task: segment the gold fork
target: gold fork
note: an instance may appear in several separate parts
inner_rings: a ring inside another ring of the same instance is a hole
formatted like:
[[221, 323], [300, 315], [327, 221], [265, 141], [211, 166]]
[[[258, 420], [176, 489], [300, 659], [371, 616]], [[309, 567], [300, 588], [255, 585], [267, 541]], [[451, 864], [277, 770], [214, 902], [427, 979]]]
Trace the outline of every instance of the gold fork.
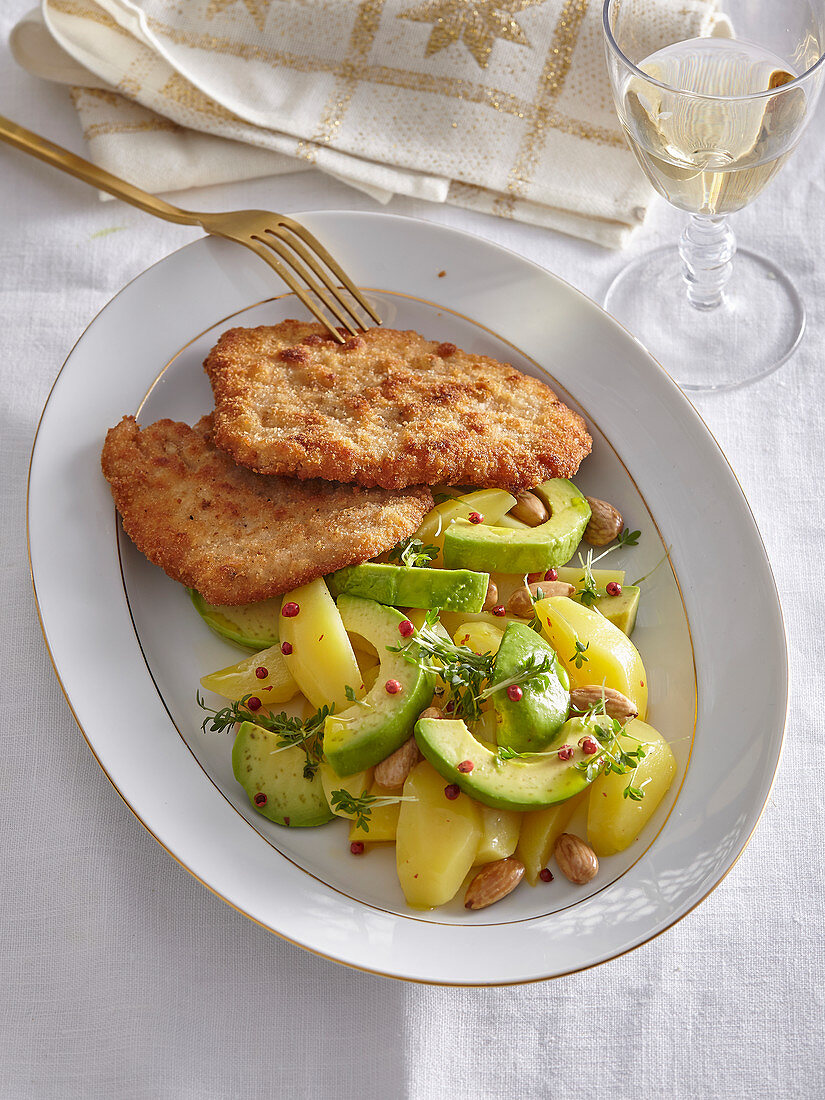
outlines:
[[7, 119], [0, 116], [0, 139], [25, 152], [129, 203], [148, 213], [174, 223], [200, 226], [208, 233], [244, 245], [270, 266], [339, 343], [345, 339], [306, 290], [311, 291], [344, 329], [352, 335], [367, 328], [343, 291], [343, 287], [376, 324], [381, 324], [380, 318], [356, 286], [326, 249], [306, 228], [287, 216], [259, 210], [246, 210], [221, 213], [203, 213], [185, 210], [168, 203]]

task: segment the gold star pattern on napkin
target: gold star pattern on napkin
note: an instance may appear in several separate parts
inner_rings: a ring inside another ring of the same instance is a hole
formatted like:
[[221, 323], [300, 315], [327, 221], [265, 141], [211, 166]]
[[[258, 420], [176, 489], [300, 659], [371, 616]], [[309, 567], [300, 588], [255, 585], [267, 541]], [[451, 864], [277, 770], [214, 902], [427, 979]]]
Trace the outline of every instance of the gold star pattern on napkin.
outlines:
[[[244, 6], [260, 31], [264, 31], [271, 0], [243, 0]], [[229, 7], [238, 2], [238, 0], [211, 0], [206, 10], [206, 17], [210, 19], [216, 15], [222, 13]]]
[[529, 47], [530, 42], [514, 16], [525, 9], [542, 4], [545, 0], [427, 0], [415, 7], [401, 13], [398, 17], [433, 25], [425, 50], [425, 56], [430, 56], [461, 39], [481, 68], [487, 68], [495, 39], [499, 39]]

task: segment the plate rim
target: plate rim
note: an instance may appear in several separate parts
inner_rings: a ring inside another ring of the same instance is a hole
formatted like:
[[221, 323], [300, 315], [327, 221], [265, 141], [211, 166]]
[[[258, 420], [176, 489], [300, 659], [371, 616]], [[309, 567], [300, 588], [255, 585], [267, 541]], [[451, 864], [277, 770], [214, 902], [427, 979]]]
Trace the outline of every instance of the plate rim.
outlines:
[[[50, 663], [74, 720], [102, 771], [122, 800], [145, 829], [175, 861], [212, 893], [238, 912], [280, 938], [321, 957], [356, 970], [411, 983], [449, 987], [482, 988], [531, 984], [588, 970], [620, 957], [658, 938], [702, 904], [730, 873], [749, 844], [770, 798], [784, 749], [789, 695], [789, 655], [784, 614], [770, 560], [752, 510], [739, 480], [720, 445], [701, 415], [665, 370], [636, 337], [584, 293], [541, 265], [510, 248], [466, 230], [419, 218], [371, 211], [321, 210], [297, 213], [296, 218], [324, 220], [338, 218], [389, 220], [405, 223], [409, 229], [424, 223], [439, 235], [457, 235], [477, 245], [507, 254], [519, 264], [529, 266], [542, 278], [549, 278], [579, 298], [586, 308], [596, 308], [605, 320], [630, 339], [642, 355], [668, 378], [673, 395], [681, 399], [683, 413], [694, 416], [722, 459], [744, 505], [761, 559], [771, 582], [772, 610], [776, 613], [778, 632], [772, 641], [780, 643], [782, 658], [780, 669], [783, 695], [776, 719], [779, 735], [778, 751], [764, 799], [747, 836], [723, 872], [705, 893], [666, 924], [619, 951], [607, 950], [603, 957], [568, 970], [524, 978], [487, 981], [440, 980], [418, 977], [377, 969], [341, 958], [294, 939], [243, 909], [204, 879], [166, 845], [119, 788], [102, 762], [79, 718], [61, 675], [49, 642], [37, 587], [33, 562], [30, 522], [32, 472], [43, 423], [56, 387], [65, 369], [92, 327], [118, 298], [125, 294], [138, 280], [187, 250], [202, 247], [209, 238], [205, 237], [188, 243], [162, 257], [134, 276], [101, 307], [74, 342], [49, 389], [33, 438], [26, 481], [26, 532], [29, 569], [38, 620]], [[241, 309], [252, 308], [254, 302]]]

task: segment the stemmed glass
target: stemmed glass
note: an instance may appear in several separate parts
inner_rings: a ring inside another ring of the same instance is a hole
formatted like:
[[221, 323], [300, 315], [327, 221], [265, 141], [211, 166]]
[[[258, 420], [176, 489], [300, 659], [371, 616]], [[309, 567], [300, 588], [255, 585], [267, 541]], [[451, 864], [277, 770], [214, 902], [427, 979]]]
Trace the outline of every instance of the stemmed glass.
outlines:
[[649, 252], [623, 270], [608, 291], [604, 306], [653, 352], [686, 390], [730, 390], [767, 375], [786, 361], [799, 344], [805, 329], [805, 307], [789, 275], [769, 258], [737, 248], [727, 216], [756, 199], [792, 153], [813, 114], [822, 85], [825, 0], [726, 0], [724, 17], [714, 26], [707, 20], [708, 36], [679, 41], [674, 22], [663, 19], [663, 0], [605, 0], [603, 18], [609, 74], [616, 107], [629, 143], [649, 181], [673, 206], [691, 215], [679, 244]]

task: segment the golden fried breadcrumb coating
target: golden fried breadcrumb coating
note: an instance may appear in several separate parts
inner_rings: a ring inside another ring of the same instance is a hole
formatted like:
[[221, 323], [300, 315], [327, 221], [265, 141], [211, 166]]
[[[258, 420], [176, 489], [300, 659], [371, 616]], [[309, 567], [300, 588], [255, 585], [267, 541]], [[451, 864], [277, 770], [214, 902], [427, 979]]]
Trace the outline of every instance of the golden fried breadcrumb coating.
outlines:
[[204, 417], [194, 428], [165, 418], [141, 430], [133, 417], [126, 417], [107, 433], [101, 463], [127, 534], [141, 551], [172, 578], [197, 590], [212, 604], [233, 605], [263, 600], [385, 551], [413, 533], [433, 503], [429, 489], [420, 486], [400, 492], [344, 485], [325, 480], [299, 480], [260, 475], [238, 466], [213, 443], [211, 417]]
[[319, 324], [287, 320], [273, 327], [235, 328], [224, 333], [204, 363], [215, 395], [215, 442], [238, 462], [258, 472], [305, 478], [320, 478], [390, 488], [443, 483], [521, 490], [553, 477], [572, 477], [592, 443], [582, 418], [565, 406], [546, 385], [505, 363], [464, 352], [451, 344], [429, 341], [414, 332], [375, 328], [338, 346]]

